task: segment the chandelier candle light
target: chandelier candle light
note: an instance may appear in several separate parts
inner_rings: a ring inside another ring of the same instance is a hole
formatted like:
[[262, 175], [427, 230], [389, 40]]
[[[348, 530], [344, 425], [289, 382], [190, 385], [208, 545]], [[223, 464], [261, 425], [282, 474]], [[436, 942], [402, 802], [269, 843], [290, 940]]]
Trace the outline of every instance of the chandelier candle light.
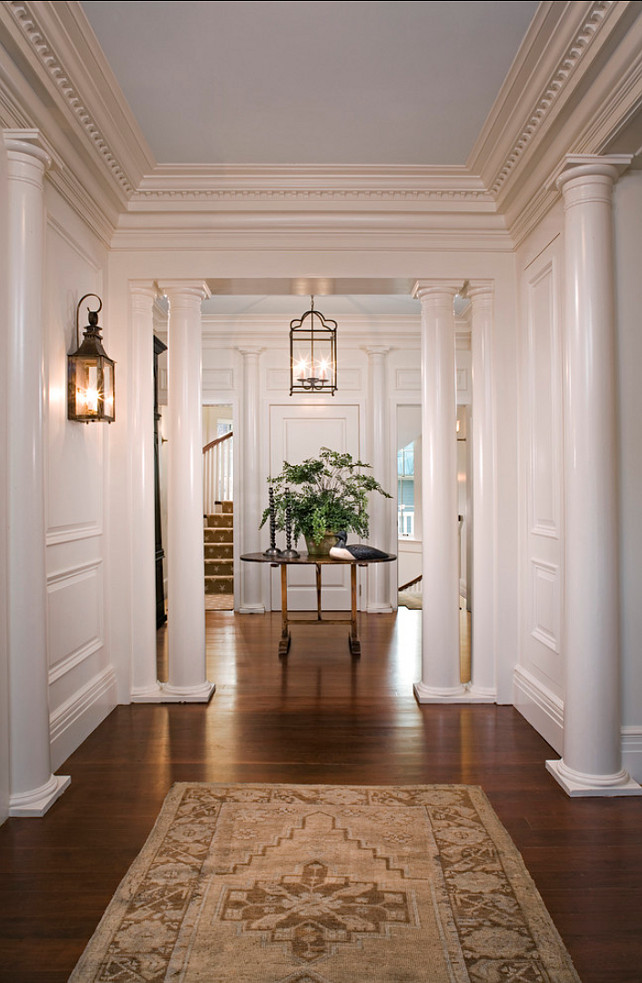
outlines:
[[291, 320], [289, 333], [290, 345], [290, 395], [297, 393], [335, 393], [337, 386], [336, 338], [337, 322], [326, 318], [318, 311], [314, 310], [314, 298], [312, 295], [310, 309], [299, 318]]

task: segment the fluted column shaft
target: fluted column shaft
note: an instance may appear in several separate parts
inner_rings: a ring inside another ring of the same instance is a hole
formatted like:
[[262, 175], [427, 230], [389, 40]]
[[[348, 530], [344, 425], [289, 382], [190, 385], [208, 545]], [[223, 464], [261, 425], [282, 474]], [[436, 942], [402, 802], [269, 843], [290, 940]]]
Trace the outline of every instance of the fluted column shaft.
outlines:
[[[260, 551], [260, 537], [259, 526], [262, 509], [262, 490], [267, 501], [267, 487], [260, 472], [262, 458], [260, 440], [261, 419], [260, 414], [260, 389], [259, 358], [264, 348], [258, 347], [238, 348], [243, 358], [243, 393], [241, 423], [242, 472], [241, 489], [241, 532], [243, 553]], [[261, 565], [244, 563], [241, 567], [241, 595], [240, 612], [245, 613], [264, 613], [265, 607], [261, 597]]]
[[[388, 492], [388, 398], [386, 364], [386, 358], [390, 348], [386, 346], [370, 346], [366, 349], [369, 359], [369, 403], [370, 407], [369, 420], [369, 454], [368, 461], [372, 466], [372, 473]], [[390, 612], [390, 564], [373, 564], [368, 569], [368, 612]], [[372, 494], [369, 507], [370, 531], [375, 533], [378, 541], [373, 544], [387, 551], [392, 551], [390, 547], [387, 517], [389, 513], [388, 501], [378, 494]]]
[[44, 403], [44, 359], [43, 300], [45, 221], [44, 200], [44, 173], [50, 162], [36, 131], [4, 131], [8, 160], [9, 209], [8, 220], [9, 241], [8, 316], [7, 334], [8, 428], [8, 610], [10, 729], [10, 816], [42, 816], [70, 782], [69, 778], [53, 776], [51, 768], [48, 696], [46, 569], [45, 554]]
[[457, 287], [437, 282], [419, 281], [413, 294], [421, 300], [422, 366], [422, 496], [423, 540], [422, 680], [414, 685], [415, 695], [419, 702], [461, 701], [467, 697], [460, 680], [459, 641], [459, 577], [457, 476], [456, 453], [456, 374], [453, 299]]
[[132, 581], [135, 591], [135, 611], [132, 634], [132, 672], [131, 695], [133, 702], [157, 702], [163, 697], [157, 679], [156, 626], [154, 465], [154, 447], [153, 310], [157, 291], [151, 283], [133, 282], [130, 286], [132, 380], [131, 395], [131, 415], [129, 429], [131, 456], [132, 512], [131, 535], [132, 557]]
[[493, 293], [490, 285], [469, 287], [468, 294], [472, 301], [472, 329], [471, 336], [473, 387], [472, 416], [473, 559], [471, 573], [473, 589], [471, 667], [471, 683], [468, 688], [469, 698], [477, 702], [494, 702], [496, 698], [495, 651], [495, 630], [496, 591], [494, 566], [495, 508], [495, 465], [493, 451], [493, 427], [492, 366], [491, 345], [493, 318]]
[[595, 158], [565, 171], [557, 182], [563, 193], [565, 216], [565, 265], [566, 287], [564, 354], [564, 577], [564, 615], [562, 635], [567, 674], [564, 704], [564, 744], [562, 761], [548, 762], [549, 769], [570, 795], [639, 794], [641, 790], [622, 768], [621, 747], [617, 458], [616, 375], [612, 210], [612, 190], [619, 168], [608, 159]]
[[206, 678], [204, 592], [201, 342], [201, 303], [210, 293], [202, 281], [176, 281], [158, 284], [169, 300], [168, 343], [168, 643], [169, 678], [163, 689], [164, 700], [203, 702], [210, 698], [215, 688]]

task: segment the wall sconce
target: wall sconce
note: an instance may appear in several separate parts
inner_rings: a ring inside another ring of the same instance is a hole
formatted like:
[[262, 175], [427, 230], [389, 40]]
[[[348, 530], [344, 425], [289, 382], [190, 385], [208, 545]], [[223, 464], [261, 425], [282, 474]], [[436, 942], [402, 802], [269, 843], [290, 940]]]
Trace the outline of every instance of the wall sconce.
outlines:
[[336, 338], [337, 322], [326, 318], [318, 311], [314, 310], [314, 299], [312, 295], [310, 310], [306, 311], [301, 317], [290, 322], [289, 336], [290, 344], [290, 395], [296, 392], [312, 393], [316, 392], [335, 393], [337, 386]]
[[[115, 362], [109, 358], [104, 350], [97, 317], [102, 307], [102, 301], [96, 294], [87, 294], [82, 297], [77, 306], [76, 317], [76, 338], [77, 350], [68, 356], [68, 419], [87, 423], [92, 422], [113, 422], [115, 418]], [[81, 303], [89, 297], [95, 297], [99, 302], [99, 306], [94, 312], [88, 308], [89, 324], [85, 327], [83, 342], [79, 345], [79, 314]]]

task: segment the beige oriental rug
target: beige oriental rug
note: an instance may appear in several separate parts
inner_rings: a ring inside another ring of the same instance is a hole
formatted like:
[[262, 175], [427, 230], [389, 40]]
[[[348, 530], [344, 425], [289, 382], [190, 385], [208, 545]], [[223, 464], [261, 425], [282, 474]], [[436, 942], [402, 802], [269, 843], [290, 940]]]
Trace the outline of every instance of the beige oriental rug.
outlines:
[[479, 788], [464, 786], [384, 786], [215, 785], [186, 783], [173, 786], [147, 843], [125, 877], [72, 976], [69, 983], [363, 983], [579, 983], [569, 957], [515, 847]]

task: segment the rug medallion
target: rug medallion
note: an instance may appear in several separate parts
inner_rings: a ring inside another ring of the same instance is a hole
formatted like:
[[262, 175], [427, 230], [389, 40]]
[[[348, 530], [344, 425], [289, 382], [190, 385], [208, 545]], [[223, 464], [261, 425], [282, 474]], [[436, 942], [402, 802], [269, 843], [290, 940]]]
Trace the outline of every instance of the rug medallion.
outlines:
[[350, 786], [212, 785], [187, 783], [173, 786], [147, 843], [123, 881], [69, 983], [407, 983], [580, 983], [568, 956], [517, 851], [479, 788], [464, 786]]

